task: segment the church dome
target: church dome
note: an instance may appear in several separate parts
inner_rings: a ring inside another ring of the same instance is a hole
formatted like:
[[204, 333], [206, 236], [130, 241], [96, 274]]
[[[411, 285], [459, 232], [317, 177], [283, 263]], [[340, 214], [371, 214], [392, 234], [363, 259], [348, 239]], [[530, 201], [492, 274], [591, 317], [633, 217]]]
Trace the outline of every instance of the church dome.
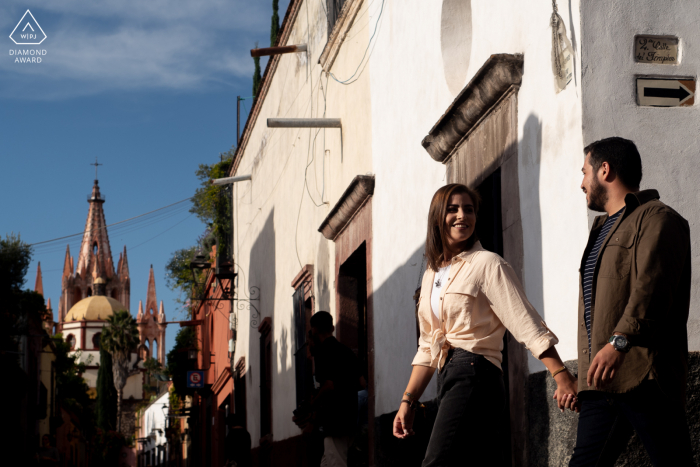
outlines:
[[127, 309], [119, 301], [110, 297], [102, 296], [91, 296], [80, 301], [71, 308], [65, 317], [64, 322], [79, 321], [95, 321], [99, 320], [104, 321], [118, 311]]

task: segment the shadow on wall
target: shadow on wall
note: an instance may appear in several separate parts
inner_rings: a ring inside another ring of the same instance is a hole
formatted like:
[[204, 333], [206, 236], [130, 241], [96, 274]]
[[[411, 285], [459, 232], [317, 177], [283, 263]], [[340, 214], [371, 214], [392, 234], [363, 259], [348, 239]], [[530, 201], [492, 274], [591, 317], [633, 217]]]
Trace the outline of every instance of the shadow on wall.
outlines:
[[[260, 354], [260, 335], [258, 331], [258, 326], [265, 317], [272, 317], [275, 303], [276, 272], [275, 261], [276, 253], [275, 249], [276, 239], [274, 224], [274, 208], [268, 216], [251, 249], [247, 287], [256, 286], [260, 288], [258, 308], [260, 315], [256, 325], [251, 327], [247, 354], [249, 359], [248, 363], [247, 384], [248, 407], [254, 408], [248, 415], [248, 429], [253, 439], [260, 438], [260, 393], [259, 389], [261, 373]], [[273, 321], [273, 333], [275, 324]]]
[[[398, 357], [389, 362], [380, 360], [381, 356], [375, 339], [375, 377], [380, 391], [386, 387], [381, 382], [388, 379], [399, 381], [398, 386], [405, 386], [411, 374], [411, 362], [417, 349], [416, 312], [413, 296], [421, 281], [425, 268], [423, 261], [424, 246], [421, 246], [412, 253], [409, 259], [396, 269], [371, 296], [375, 313], [375, 336], [382, 335], [382, 340], [390, 342], [382, 345], [383, 349], [392, 348]], [[433, 402], [427, 401], [425, 410], [417, 416], [415, 428], [416, 436], [405, 440], [396, 439], [392, 433], [392, 425], [398, 406], [391, 412], [383, 414], [377, 412], [375, 419], [375, 465], [409, 467], [420, 466], [424, 457], [437, 408]], [[394, 322], [390, 333], [384, 333], [384, 329], [391, 324], [379, 320], [380, 315], [391, 315]], [[430, 398], [435, 396], [435, 383], [431, 383], [426, 393]]]
[[528, 298], [533, 305], [546, 320], [544, 311], [543, 272], [542, 256], [543, 252], [542, 222], [540, 192], [540, 178], [542, 143], [542, 125], [539, 119], [532, 114], [525, 120], [521, 145], [522, 163], [520, 172], [523, 183], [521, 183], [523, 212], [524, 253], [527, 264], [527, 273], [523, 272], [523, 282], [526, 289]]
[[326, 238], [319, 234], [319, 246], [317, 251], [316, 272], [316, 311], [321, 310], [330, 310], [330, 296], [331, 292], [330, 287], [330, 274], [329, 270], [330, 260], [330, 256], [328, 244], [329, 242]]

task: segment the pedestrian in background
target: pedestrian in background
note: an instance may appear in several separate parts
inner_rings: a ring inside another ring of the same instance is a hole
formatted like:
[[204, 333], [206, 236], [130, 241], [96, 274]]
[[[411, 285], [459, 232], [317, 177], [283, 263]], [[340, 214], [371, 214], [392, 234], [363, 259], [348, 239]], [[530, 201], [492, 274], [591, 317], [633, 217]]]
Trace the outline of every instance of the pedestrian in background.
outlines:
[[583, 180], [581, 187], [585, 194], [589, 210], [607, 213], [595, 219], [581, 263], [580, 282], [578, 341], [579, 394], [581, 407], [576, 444], [570, 466], [612, 466], [625, 447], [633, 432], [637, 432], [654, 465], [694, 466], [685, 409], [688, 348], [687, 323], [689, 312], [691, 277], [691, 259], [689, 223], [662, 201], [657, 190], [639, 190], [642, 174], [641, 156], [633, 142], [617, 136], [598, 141], [584, 148]]
[[478, 240], [475, 230], [480, 199], [478, 193], [461, 184], [450, 184], [439, 189], [434, 195], [429, 210], [426, 252], [428, 267], [423, 277], [418, 308], [420, 333], [418, 350], [413, 361], [413, 370], [394, 422], [393, 433], [398, 439], [413, 435], [413, 420], [418, 400], [438, 368], [438, 411], [423, 465], [427, 467], [455, 465], [498, 466], [511, 461], [502, 459], [504, 438], [501, 434], [505, 401], [505, 390], [501, 365], [504, 333], [508, 330], [546, 365], [557, 383], [555, 397], [561, 410], [576, 408], [576, 381], [563, 364], [554, 346], [559, 341], [528, 301], [513, 268], [497, 254], [484, 250]]
[[226, 437], [226, 445], [225, 449], [227, 462], [224, 466], [228, 467], [252, 467], [251, 442], [251, 437], [249, 433], [243, 425], [243, 420], [240, 414], [229, 414], [226, 419], [228, 429], [228, 433]]
[[327, 311], [318, 311], [310, 318], [309, 349], [314, 361], [315, 379], [320, 386], [311, 403], [311, 415], [300, 420], [293, 419], [307, 433], [312, 433], [315, 427], [321, 428], [324, 438], [324, 452], [321, 461], [321, 467], [347, 467], [348, 450], [356, 433], [358, 410], [358, 393], [360, 378], [358, 359], [352, 350], [337, 340], [333, 335], [335, 329], [332, 316]]

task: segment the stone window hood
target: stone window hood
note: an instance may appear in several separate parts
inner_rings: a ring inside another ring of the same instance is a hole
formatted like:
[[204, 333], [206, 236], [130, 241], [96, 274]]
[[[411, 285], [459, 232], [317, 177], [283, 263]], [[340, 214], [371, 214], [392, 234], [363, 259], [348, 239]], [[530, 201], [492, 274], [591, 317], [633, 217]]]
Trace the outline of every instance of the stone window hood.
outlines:
[[375, 179], [374, 175], [358, 175], [353, 180], [337, 202], [319, 228], [318, 231], [322, 233], [326, 239], [334, 241], [351, 221], [359, 210], [364, 206], [369, 198], [373, 195], [375, 184]]
[[484, 116], [507, 94], [511, 87], [520, 87], [524, 70], [524, 59], [522, 54], [495, 54], [490, 57], [465, 88], [459, 94], [423, 140], [421, 144], [433, 159], [444, 164], [450, 159], [452, 154], [468, 136]]

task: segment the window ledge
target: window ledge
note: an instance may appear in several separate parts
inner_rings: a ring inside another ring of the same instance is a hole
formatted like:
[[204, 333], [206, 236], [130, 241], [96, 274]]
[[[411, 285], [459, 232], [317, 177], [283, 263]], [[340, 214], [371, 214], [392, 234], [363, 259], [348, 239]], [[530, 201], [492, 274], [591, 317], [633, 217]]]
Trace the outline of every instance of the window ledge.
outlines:
[[319, 59], [319, 63], [325, 72], [329, 73], [334, 62], [347, 35], [351, 28], [364, 0], [346, 0], [325, 46]]

